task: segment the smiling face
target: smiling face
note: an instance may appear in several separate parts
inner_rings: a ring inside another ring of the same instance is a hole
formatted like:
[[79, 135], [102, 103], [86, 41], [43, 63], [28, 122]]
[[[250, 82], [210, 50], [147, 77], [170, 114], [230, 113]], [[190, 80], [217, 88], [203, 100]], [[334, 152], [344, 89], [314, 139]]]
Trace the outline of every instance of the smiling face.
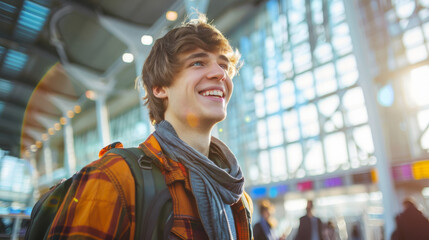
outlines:
[[223, 120], [226, 116], [227, 104], [229, 102], [233, 89], [233, 84], [228, 74], [228, 70], [230, 66], [229, 60], [225, 55], [215, 52], [209, 52], [198, 48], [194, 50], [180, 55], [179, 59], [183, 67], [176, 75], [171, 85], [167, 87], [157, 87], [153, 88], [153, 92], [156, 97], [165, 99], [167, 105], [165, 113], [165, 120], [169, 121], [174, 127], [176, 124], [185, 125], [196, 128], [211, 128], [218, 122]]

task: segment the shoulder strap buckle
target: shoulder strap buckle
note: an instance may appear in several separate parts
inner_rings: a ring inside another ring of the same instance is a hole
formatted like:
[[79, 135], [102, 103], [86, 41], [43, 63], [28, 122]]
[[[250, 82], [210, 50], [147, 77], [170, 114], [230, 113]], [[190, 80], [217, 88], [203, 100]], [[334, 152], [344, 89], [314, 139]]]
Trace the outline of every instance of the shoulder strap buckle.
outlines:
[[151, 170], [152, 168], [152, 159], [149, 157], [145, 155], [141, 155], [138, 160], [138, 165], [139, 163], [140, 168], [147, 170]]

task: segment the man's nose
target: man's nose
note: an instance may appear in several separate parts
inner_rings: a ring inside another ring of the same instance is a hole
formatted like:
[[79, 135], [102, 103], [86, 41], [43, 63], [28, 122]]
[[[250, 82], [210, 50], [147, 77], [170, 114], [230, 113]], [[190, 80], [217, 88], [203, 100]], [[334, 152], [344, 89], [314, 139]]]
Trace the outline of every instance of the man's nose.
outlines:
[[213, 63], [208, 74], [208, 78], [210, 79], [217, 80], [224, 80], [226, 77], [226, 73], [225, 69], [220, 66], [219, 64], [215, 63], [214, 65]]

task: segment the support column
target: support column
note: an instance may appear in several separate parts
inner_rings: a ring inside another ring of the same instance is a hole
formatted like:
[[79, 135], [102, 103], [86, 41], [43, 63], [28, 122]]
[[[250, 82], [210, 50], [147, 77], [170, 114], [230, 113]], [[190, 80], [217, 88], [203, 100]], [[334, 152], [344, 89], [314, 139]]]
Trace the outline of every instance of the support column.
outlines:
[[39, 194], [38, 185], [39, 176], [37, 168], [36, 157], [34, 152], [30, 151], [29, 160], [30, 167], [32, 168], [31, 171], [31, 178], [32, 190], [30, 196], [28, 200], [28, 206], [33, 206], [38, 198], [39, 198]]
[[96, 100], [96, 106], [97, 124], [97, 128], [99, 137], [104, 148], [104, 146], [106, 146], [111, 143], [110, 134], [110, 130], [108, 114], [107, 108], [105, 100], [106, 100], [106, 96], [102, 95], [98, 95], [97, 99]]
[[21, 224], [22, 219], [20, 218], [22, 217], [15, 216], [14, 218], [13, 216], [13, 221], [12, 238], [10, 239], [14, 240], [18, 240], [19, 238], [19, 232]]
[[45, 173], [47, 181], [50, 184], [52, 182], [53, 178], [53, 171], [52, 158], [52, 154], [50, 146], [50, 140], [48, 140], [44, 142], [43, 147], [43, 154], [45, 169]]
[[74, 148], [74, 144], [73, 129], [71, 124], [71, 120], [70, 120], [64, 125], [63, 129], [64, 139], [64, 146], [65, 154], [64, 159], [68, 176], [72, 176], [76, 171], [76, 160]]
[[76, 159], [74, 149], [74, 144], [73, 129], [71, 123], [71, 117], [70, 120], [67, 116], [67, 112], [74, 108], [74, 106], [78, 105], [78, 102], [72, 99], [68, 99], [62, 96], [59, 96], [54, 94], [50, 94], [49, 97], [56, 107], [61, 111], [63, 116], [67, 121], [63, 127], [64, 147], [64, 165], [66, 169], [66, 177], [73, 175], [76, 171]]
[[349, 25], [353, 45], [354, 53], [356, 59], [359, 72], [359, 83], [362, 88], [366, 104], [368, 115], [369, 125], [371, 129], [375, 152], [374, 154], [377, 160], [376, 164], [376, 168], [378, 176], [378, 185], [382, 195], [384, 226], [384, 235], [385, 239], [389, 239], [396, 226], [394, 219], [397, 213], [399, 213], [399, 206], [393, 184], [393, 179], [390, 170], [389, 154], [387, 150], [383, 132], [383, 128], [376, 98], [375, 85], [374, 87], [373, 81], [374, 77], [371, 71], [372, 67], [370, 63], [369, 50], [364, 34], [364, 30], [360, 28], [356, 14], [358, 8], [355, 1], [351, 1], [345, 0], [344, 2], [347, 21]]

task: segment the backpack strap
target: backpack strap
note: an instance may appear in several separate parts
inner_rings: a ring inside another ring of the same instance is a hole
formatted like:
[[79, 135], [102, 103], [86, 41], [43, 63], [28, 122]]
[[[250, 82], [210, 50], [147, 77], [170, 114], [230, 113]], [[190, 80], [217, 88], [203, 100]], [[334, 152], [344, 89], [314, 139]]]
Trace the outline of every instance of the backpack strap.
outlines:
[[[169, 188], [164, 188], [162, 191], [158, 192], [158, 193], [155, 198], [152, 199], [150, 206], [150, 212], [148, 212], [145, 216], [143, 226], [145, 226], [142, 233], [141, 237], [143, 237], [140, 239], [152, 239], [153, 234], [156, 227], [159, 223], [159, 217], [161, 213], [163, 207], [168, 201], [172, 199], [171, 195], [168, 189]], [[165, 238], [165, 230], [164, 233], [164, 240]], [[166, 220], [168, 221], [166, 222], [172, 222], [170, 221]], [[172, 229], [170, 227], [168, 230]]]
[[[154, 229], [158, 227], [159, 223], [158, 219], [162, 209], [166, 202], [172, 198], [166, 186], [164, 177], [159, 168], [152, 164], [153, 159], [148, 156], [139, 148], [113, 148], [108, 152], [119, 154], [125, 159], [129, 166], [135, 180], [136, 188], [136, 220], [135, 239], [151, 239], [154, 232]], [[159, 201], [159, 197], [167, 200], [164, 201]], [[147, 238], [146, 236], [151, 236]]]

